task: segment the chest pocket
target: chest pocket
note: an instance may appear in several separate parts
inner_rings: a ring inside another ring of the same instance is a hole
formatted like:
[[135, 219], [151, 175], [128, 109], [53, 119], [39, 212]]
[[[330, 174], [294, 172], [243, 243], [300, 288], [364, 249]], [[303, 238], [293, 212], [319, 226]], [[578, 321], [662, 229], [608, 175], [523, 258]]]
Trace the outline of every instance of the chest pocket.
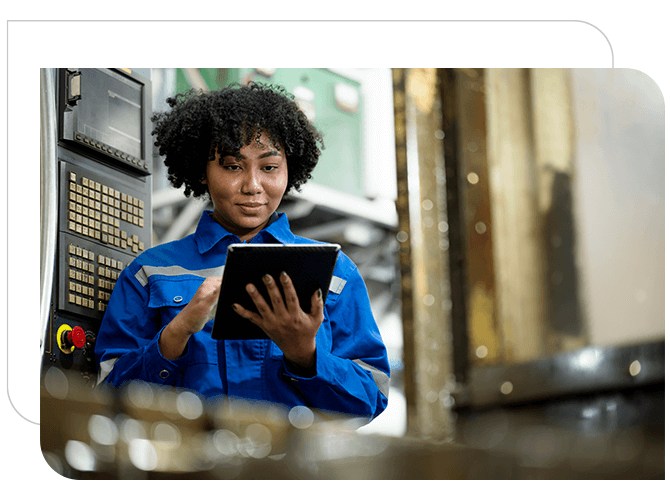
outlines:
[[205, 278], [193, 277], [179, 277], [177, 278], [162, 278], [151, 281], [149, 285], [149, 301], [148, 305], [155, 313], [160, 315], [162, 325], [166, 325], [190, 302], [198, 289], [203, 282]]

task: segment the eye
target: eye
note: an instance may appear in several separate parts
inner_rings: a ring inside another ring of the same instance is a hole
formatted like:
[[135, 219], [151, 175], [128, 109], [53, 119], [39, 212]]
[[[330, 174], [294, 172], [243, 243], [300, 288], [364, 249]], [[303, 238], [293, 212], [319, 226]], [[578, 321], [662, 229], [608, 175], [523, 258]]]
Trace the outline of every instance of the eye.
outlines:
[[271, 172], [276, 170], [280, 167], [276, 165], [264, 165], [266, 166], [261, 167], [263, 171], [267, 172]]

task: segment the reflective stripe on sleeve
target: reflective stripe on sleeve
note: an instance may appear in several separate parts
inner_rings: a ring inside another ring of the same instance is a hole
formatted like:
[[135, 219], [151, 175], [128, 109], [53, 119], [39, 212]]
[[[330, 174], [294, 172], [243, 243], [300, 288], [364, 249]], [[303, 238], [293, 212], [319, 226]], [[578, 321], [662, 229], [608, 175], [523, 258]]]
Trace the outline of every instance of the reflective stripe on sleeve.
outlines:
[[97, 385], [104, 381], [111, 371], [114, 365], [118, 358], [111, 358], [107, 360], [100, 363], [100, 367], [99, 374], [97, 382]]
[[340, 294], [347, 282], [339, 277], [333, 276], [331, 280], [329, 288], [329, 292]]
[[352, 361], [357, 364], [364, 369], [368, 371], [372, 374], [375, 384], [379, 390], [384, 396], [388, 398], [390, 385], [390, 378], [387, 374], [372, 366], [358, 359]]

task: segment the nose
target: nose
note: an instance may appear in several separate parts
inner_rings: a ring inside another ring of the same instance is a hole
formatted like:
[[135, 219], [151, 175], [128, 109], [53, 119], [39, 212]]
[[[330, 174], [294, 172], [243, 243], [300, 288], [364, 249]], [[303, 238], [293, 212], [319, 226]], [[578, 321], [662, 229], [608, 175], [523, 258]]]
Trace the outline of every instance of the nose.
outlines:
[[247, 194], [254, 195], [260, 193], [262, 189], [259, 174], [255, 169], [249, 169], [245, 174], [243, 182], [241, 187], [242, 193]]

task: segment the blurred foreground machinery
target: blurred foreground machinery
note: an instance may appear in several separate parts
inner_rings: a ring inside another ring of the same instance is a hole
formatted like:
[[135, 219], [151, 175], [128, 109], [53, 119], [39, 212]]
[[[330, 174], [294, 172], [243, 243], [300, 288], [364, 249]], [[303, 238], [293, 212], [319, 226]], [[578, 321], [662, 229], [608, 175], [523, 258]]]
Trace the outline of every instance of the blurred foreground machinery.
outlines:
[[119, 391], [105, 389], [92, 392], [77, 379], [54, 367], [47, 372], [41, 402], [41, 446], [46, 461], [57, 473], [72, 479], [458, 479], [655, 479], [664, 477], [662, 443], [654, 442], [649, 428], [638, 424], [664, 409], [642, 404], [647, 396], [634, 393], [593, 398], [589, 407], [558, 405], [537, 410], [481, 412], [463, 428], [463, 444], [430, 442], [420, 439], [357, 433], [361, 420], [340, 415], [327, 415], [302, 407], [287, 408], [243, 400], [205, 401], [193, 393], [136, 382]]

